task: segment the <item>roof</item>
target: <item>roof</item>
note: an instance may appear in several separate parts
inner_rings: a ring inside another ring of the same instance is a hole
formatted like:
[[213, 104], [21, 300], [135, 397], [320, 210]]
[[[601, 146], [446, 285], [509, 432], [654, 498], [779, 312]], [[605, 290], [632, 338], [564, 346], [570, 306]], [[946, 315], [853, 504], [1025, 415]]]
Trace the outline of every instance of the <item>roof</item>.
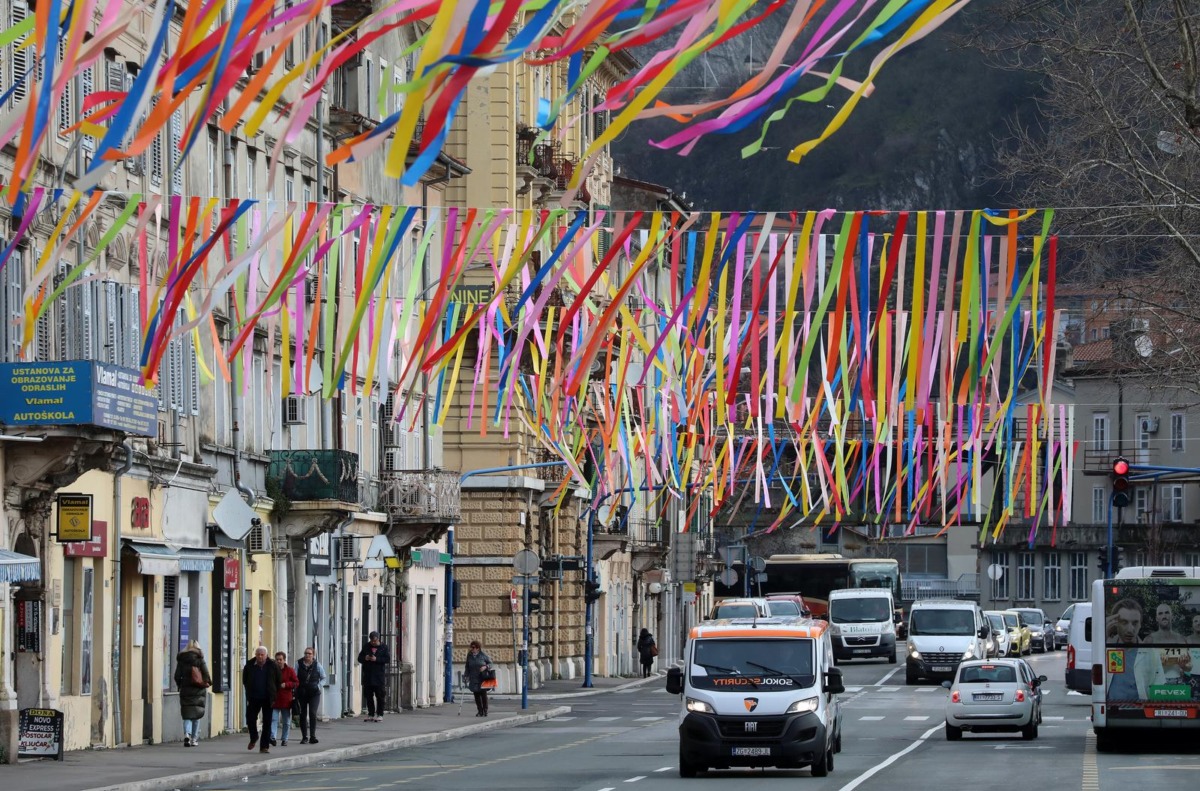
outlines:
[[1073, 363], [1090, 362], [1099, 362], [1112, 360], [1113, 354], [1113, 346], [1111, 337], [1092, 342], [1081, 344], [1072, 348]]
[[802, 618], [769, 617], [754, 619], [743, 618], [715, 620], [703, 623], [692, 628], [689, 637], [693, 639], [704, 638], [819, 638], [828, 627], [825, 622]]

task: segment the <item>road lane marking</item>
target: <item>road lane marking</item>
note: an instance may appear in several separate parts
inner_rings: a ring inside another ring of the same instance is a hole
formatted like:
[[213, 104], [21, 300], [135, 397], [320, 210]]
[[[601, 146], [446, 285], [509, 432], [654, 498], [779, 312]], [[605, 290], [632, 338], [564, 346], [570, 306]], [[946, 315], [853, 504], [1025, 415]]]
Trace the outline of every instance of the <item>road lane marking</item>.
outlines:
[[923, 693], [934, 692], [940, 689], [940, 687], [919, 687], [914, 690], [919, 693]]
[[658, 773], [670, 771], [675, 768], [674, 767], [668, 766], [669, 767], [664, 767], [654, 770], [655, 773]]
[[870, 715], [859, 717], [860, 721], [880, 721], [884, 719], [884, 716]]
[[643, 779], [646, 779], [646, 776], [638, 776], [631, 778], [624, 781], [626, 783], [630, 783], [637, 782]]
[[1061, 721], [1066, 718], [1063, 716], [1043, 716], [1043, 721]]
[[1100, 787], [1099, 783], [1095, 734], [1092, 729], [1086, 731], [1083, 759], [1083, 766], [1081, 786], [1081, 791], [1099, 791]]
[[904, 721], [927, 721], [929, 718], [929, 716], [923, 715], [914, 715], [912, 716], [906, 716]]
[[861, 692], [864, 688], [860, 686], [845, 686], [845, 691], [849, 693], [852, 692]]
[[909, 745], [868, 770], [847, 784], [841, 787], [840, 791], [852, 791], [866, 781], [917, 748], [927, 740], [935, 733], [942, 730], [944, 726], [940, 724], [929, 729]]
[[663, 717], [659, 716], [646, 716], [634, 719], [635, 722], [651, 722], [658, 721], [664, 719]]
[[550, 719], [549, 722], [561, 722], [572, 721], [578, 718], [574, 716], [559, 716]]
[[901, 687], [889, 686], [879, 686], [873, 691], [880, 692], [886, 692], [891, 693], [900, 691]]
[[620, 717], [610, 716], [604, 716], [600, 717], [595, 717], [590, 721], [597, 722], [612, 722], [621, 719]]
[[880, 681], [876, 682], [875, 686], [882, 686], [894, 675], [902, 668], [897, 667], [885, 675]]

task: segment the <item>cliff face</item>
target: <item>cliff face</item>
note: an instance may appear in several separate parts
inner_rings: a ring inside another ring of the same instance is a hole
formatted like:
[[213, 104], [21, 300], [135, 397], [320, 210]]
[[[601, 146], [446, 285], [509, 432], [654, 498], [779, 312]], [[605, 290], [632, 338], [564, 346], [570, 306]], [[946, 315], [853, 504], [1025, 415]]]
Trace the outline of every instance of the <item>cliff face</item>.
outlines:
[[[988, 0], [980, 0], [938, 31], [890, 60], [877, 80], [875, 94], [861, 102], [842, 129], [795, 166], [785, 161], [790, 148], [817, 135], [850, 94], [838, 87], [821, 104], [796, 104], [785, 119], [773, 126], [760, 153], [743, 161], [739, 150], [760, 134], [757, 122], [739, 134], [705, 138], [687, 158], [649, 145], [680, 129], [674, 121], [659, 119], [633, 124], [612, 147], [624, 174], [671, 187], [703, 210], [912, 209], [950, 209], [1007, 206], [1008, 188], [993, 177], [996, 155], [1011, 125], [1036, 123], [1036, 86], [1027, 77], [988, 66], [978, 49], [964, 45], [963, 31], [987, 14]], [[688, 103], [727, 94], [749, 76], [751, 59], [761, 64], [785, 19], [779, 14], [749, 38], [742, 36], [692, 64], [661, 97], [673, 103]], [[858, 79], [867, 73], [867, 58], [859, 58], [845, 72]], [[800, 82], [804, 91], [817, 85], [816, 77]], [[654, 52], [636, 53], [644, 62]]]

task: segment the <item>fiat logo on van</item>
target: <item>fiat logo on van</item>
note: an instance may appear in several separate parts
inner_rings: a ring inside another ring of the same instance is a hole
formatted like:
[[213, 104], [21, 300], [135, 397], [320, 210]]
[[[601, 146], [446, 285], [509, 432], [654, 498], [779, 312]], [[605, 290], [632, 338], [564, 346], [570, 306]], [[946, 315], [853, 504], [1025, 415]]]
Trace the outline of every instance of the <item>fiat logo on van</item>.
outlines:
[[744, 705], [747, 711], [752, 712], [756, 709], [760, 699], [754, 698], [744, 698]]

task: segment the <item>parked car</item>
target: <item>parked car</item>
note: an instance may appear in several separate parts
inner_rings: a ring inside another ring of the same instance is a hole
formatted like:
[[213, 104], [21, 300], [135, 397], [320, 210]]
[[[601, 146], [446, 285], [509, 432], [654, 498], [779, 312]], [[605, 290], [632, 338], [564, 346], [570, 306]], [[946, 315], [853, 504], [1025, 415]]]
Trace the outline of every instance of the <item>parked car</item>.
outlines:
[[764, 596], [768, 602], [783, 601], [789, 601], [795, 603], [799, 610], [799, 614], [804, 617], [811, 617], [811, 611], [800, 593], [774, 593]]
[[1031, 643], [1032, 641], [1031, 630], [1021, 622], [1020, 615], [1014, 610], [1004, 610], [1003, 613], [1006, 625], [1009, 629], [1010, 635], [1014, 635], [1014, 641], [1017, 645], [1016, 656], [1022, 656], [1032, 653]]
[[1006, 625], [1002, 612], [993, 610], [984, 613], [992, 630], [992, 635], [996, 650], [996, 657], [1007, 657], [1016, 653], [1016, 649], [1012, 634]]
[[1069, 644], [1069, 628], [1071, 617], [1077, 605], [1073, 603], [1066, 608], [1056, 621], [1054, 626], [1055, 642], [1056, 649], [1063, 648]]
[[947, 681], [942, 684], [951, 691], [945, 709], [945, 734], [948, 741], [961, 740], [965, 730], [973, 733], [1017, 731], [1027, 740], [1036, 739], [1041, 718], [1041, 696], [1039, 686], [1046, 681], [1046, 676], [1034, 676], [1028, 664], [1021, 659], [965, 660], [960, 665], [953, 681]]
[[717, 601], [709, 615], [709, 620], [739, 618], [770, 617], [769, 607], [765, 599], [759, 598], [728, 598]]
[[1019, 614], [1022, 624], [1029, 628], [1031, 636], [1031, 648], [1039, 653], [1043, 653], [1054, 650], [1055, 643], [1054, 639], [1053, 626], [1042, 610], [1037, 608], [1011, 608]]

